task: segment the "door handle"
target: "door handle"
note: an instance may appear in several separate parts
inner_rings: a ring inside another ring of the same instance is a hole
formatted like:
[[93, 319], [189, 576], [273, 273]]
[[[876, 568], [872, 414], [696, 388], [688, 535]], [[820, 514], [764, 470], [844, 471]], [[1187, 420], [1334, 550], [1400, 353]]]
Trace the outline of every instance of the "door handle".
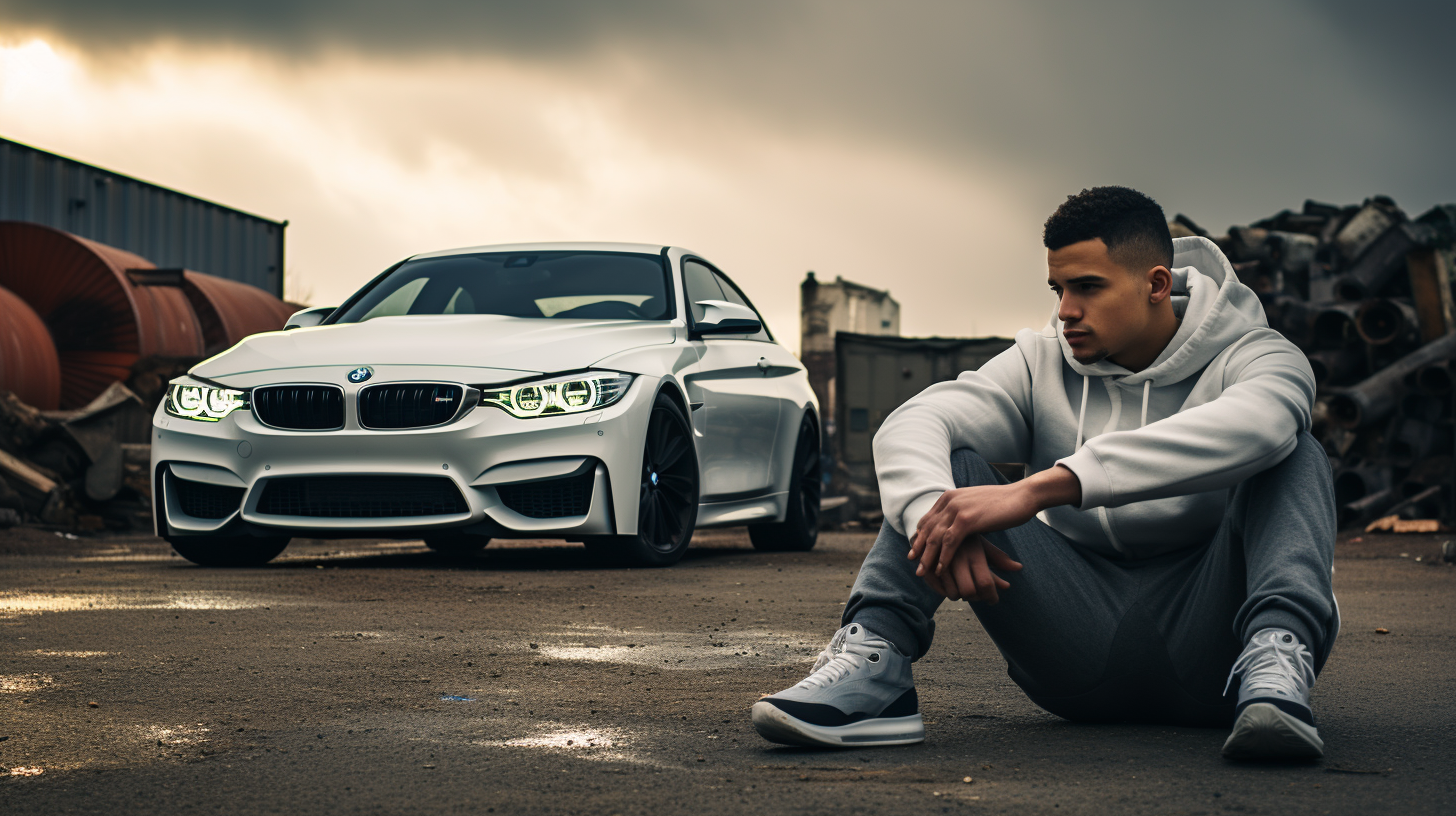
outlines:
[[771, 364], [765, 357], [760, 357], [757, 363], [757, 368], [766, 375], [771, 367]]

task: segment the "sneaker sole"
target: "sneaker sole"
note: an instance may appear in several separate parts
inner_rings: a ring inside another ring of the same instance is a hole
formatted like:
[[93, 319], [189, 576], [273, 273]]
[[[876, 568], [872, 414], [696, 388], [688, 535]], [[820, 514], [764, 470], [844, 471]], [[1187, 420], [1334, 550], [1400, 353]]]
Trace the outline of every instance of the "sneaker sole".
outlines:
[[892, 746], [924, 742], [924, 725], [920, 713], [903, 717], [870, 719], [842, 726], [819, 726], [798, 719], [769, 703], [760, 701], [752, 705], [751, 718], [756, 731], [768, 741], [786, 745], [846, 748]]
[[1248, 706], [1235, 723], [1231, 734], [1222, 749], [1222, 756], [1234, 759], [1317, 759], [1323, 756], [1323, 744], [1315, 728], [1269, 704], [1255, 703]]

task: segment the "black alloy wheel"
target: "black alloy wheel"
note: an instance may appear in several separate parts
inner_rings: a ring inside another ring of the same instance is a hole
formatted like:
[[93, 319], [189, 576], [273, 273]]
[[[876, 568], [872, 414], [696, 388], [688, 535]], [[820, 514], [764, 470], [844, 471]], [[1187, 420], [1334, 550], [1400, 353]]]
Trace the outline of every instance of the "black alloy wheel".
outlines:
[[698, 468], [690, 423], [682, 408], [667, 395], [659, 394], [654, 403], [648, 423], [639, 491], [638, 532], [634, 535], [594, 537], [585, 542], [590, 549], [621, 562], [639, 566], [669, 566], [680, 560], [690, 544], [698, 508]]
[[290, 537], [216, 536], [179, 536], [166, 539], [177, 553], [192, 563], [206, 567], [248, 567], [264, 565], [280, 554], [288, 545]]
[[762, 551], [809, 551], [817, 542], [822, 486], [822, 473], [819, 432], [810, 415], [806, 414], [801, 422], [795, 449], [788, 499], [789, 505], [783, 522], [748, 525], [748, 529], [751, 541], [756, 549]]

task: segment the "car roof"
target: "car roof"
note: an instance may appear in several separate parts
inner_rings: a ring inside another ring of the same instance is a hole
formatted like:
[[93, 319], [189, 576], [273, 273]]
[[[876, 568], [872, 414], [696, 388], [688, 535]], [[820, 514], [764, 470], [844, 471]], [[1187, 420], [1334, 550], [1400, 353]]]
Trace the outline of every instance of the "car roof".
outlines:
[[491, 252], [526, 252], [571, 251], [626, 252], [658, 255], [667, 247], [661, 244], [653, 244], [606, 242], [535, 242], [476, 246], [421, 253], [412, 257], [416, 259], [424, 258], [447, 257], [452, 255]]

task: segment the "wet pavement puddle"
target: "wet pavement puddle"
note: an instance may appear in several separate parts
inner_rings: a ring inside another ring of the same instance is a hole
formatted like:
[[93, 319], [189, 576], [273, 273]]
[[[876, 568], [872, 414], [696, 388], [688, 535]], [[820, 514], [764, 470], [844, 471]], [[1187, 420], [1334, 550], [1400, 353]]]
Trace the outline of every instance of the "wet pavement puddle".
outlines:
[[185, 725], [152, 725], [140, 727], [141, 737], [149, 743], [154, 743], [158, 746], [185, 747], [197, 745], [207, 740], [206, 735], [212, 730], [199, 723], [193, 726]]
[[35, 692], [54, 683], [54, 678], [48, 675], [31, 673], [19, 675], [0, 675], [0, 693], [11, 693], [22, 694]]
[[788, 665], [810, 661], [819, 651], [819, 646], [810, 646], [809, 637], [795, 633], [743, 630], [705, 633], [661, 632], [648, 633], [604, 627], [573, 627], [556, 633], [564, 640], [556, 643], [541, 643], [537, 648], [544, 657], [560, 660], [617, 663], [664, 669], [699, 670]]
[[77, 563], [142, 562], [160, 562], [173, 561], [182, 562], [182, 558], [169, 550], [161, 551], [155, 547], [147, 548], [147, 551], [137, 552], [126, 546], [115, 546], [88, 554], [68, 557], [68, 561]]
[[107, 610], [192, 610], [221, 611], [242, 610], [288, 605], [289, 601], [207, 591], [159, 593], [136, 592], [60, 593], [0, 592], [0, 620], [44, 613]]
[[335, 550], [321, 552], [305, 551], [286, 552], [271, 563], [281, 563], [344, 560], [393, 555], [427, 553], [432, 551], [420, 540], [411, 541], [390, 541], [371, 544], [366, 548]]
[[562, 723], [547, 722], [539, 724], [537, 733], [503, 740], [472, 740], [471, 744], [478, 746], [511, 749], [527, 749], [594, 761], [622, 762], [659, 767], [668, 767], [659, 762], [628, 750], [631, 741], [620, 731], [567, 725]]
[[503, 747], [546, 748], [565, 750], [585, 750], [612, 747], [616, 742], [601, 731], [587, 730], [557, 730], [535, 736], [516, 738], [497, 743]]

